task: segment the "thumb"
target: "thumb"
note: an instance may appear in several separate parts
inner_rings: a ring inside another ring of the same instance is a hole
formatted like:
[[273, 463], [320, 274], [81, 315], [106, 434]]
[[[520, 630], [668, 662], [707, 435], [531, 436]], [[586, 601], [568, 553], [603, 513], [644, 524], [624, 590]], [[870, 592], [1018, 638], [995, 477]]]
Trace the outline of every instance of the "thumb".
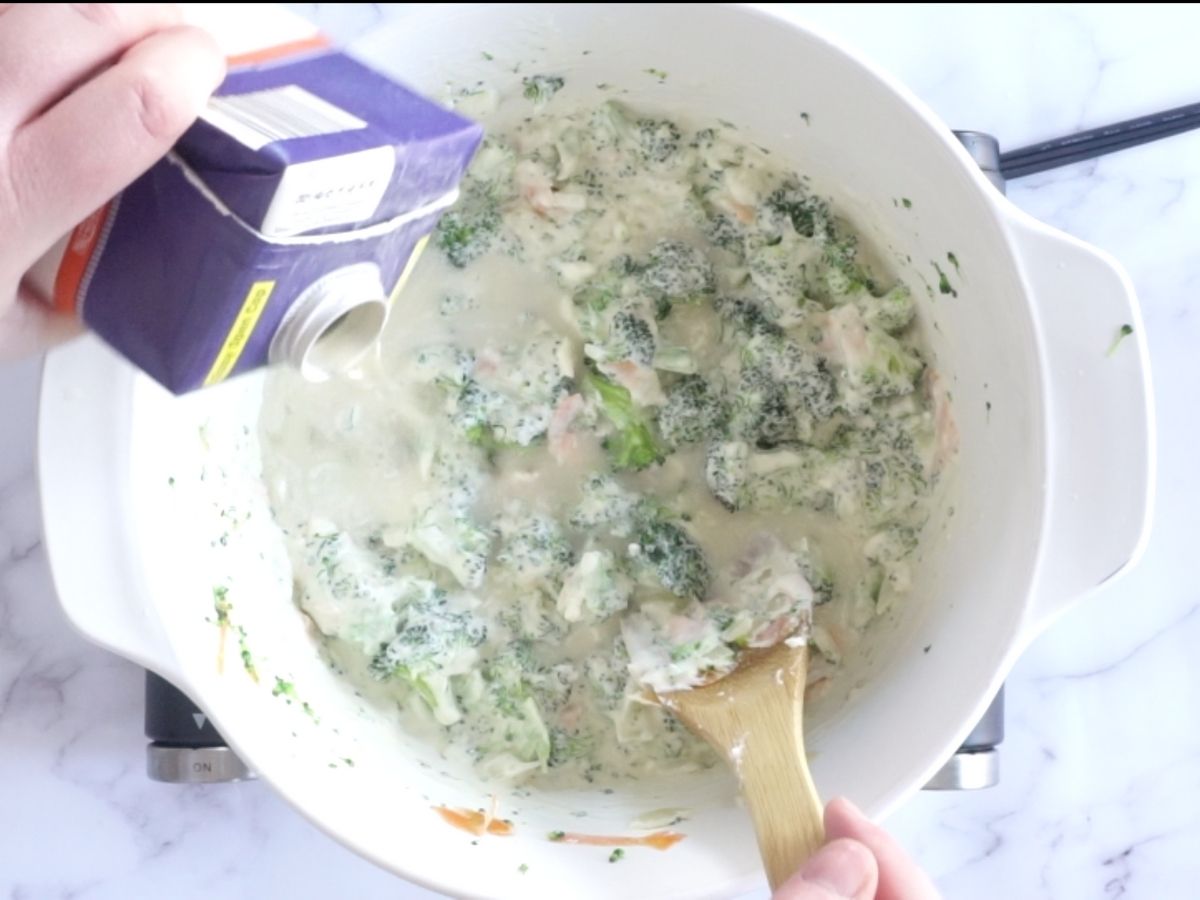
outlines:
[[832, 841], [824, 846], [802, 866], [800, 870], [775, 892], [772, 900], [874, 900], [878, 880], [878, 868], [874, 857], [868, 848], [856, 840], [844, 838]]

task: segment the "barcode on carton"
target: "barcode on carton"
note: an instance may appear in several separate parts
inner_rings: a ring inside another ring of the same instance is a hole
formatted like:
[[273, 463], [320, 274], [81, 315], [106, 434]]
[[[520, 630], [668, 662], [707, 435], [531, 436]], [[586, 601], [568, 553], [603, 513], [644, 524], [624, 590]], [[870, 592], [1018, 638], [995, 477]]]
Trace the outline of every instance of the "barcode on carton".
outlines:
[[332, 134], [366, 127], [366, 122], [297, 85], [286, 86], [242, 94], [213, 97], [202, 115], [203, 119], [249, 148], [256, 150], [276, 141]]

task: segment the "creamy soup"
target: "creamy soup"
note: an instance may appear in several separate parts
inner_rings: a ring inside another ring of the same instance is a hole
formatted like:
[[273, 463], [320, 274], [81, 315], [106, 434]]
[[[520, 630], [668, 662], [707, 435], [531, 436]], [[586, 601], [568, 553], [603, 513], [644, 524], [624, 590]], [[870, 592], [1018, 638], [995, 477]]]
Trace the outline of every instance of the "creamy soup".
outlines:
[[947, 396], [930, 366], [908, 288], [869, 257], [850, 226], [798, 175], [724, 123], [664, 120], [615, 103], [558, 108], [558, 79], [542, 76], [509, 101], [529, 106], [521, 127], [492, 133], [394, 310], [377, 355], [350, 376], [314, 386], [283, 370], [269, 378], [260, 428], [276, 517], [289, 536], [298, 605], [325, 637], [330, 658], [371, 698], [400, 706], [408, 726], [471, 761], [484, 777], [565, 785], [708, 767], [716, 757], [654, 702], [655, 693], [703, 683], [732, 669], [740, 649], [810, 634], [813, 679], [829, 678], [862, 629], [909, 590], [909, 568], [938, 477], [955, 449]]

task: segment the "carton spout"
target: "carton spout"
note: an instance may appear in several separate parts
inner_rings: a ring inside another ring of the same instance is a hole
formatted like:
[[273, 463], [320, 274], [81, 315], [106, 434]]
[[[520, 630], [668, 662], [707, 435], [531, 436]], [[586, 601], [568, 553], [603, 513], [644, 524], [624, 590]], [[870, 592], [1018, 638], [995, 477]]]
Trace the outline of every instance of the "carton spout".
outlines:
[[281, 322], [269, 348], [269, 362], [293, 366], [308, 380], [318, 382], [351, 368], [379, 338], [387, 321], [389, 306], [378, 266], [368, 262], [347, 266], [329, 273], [312, 284], [299, 295]]

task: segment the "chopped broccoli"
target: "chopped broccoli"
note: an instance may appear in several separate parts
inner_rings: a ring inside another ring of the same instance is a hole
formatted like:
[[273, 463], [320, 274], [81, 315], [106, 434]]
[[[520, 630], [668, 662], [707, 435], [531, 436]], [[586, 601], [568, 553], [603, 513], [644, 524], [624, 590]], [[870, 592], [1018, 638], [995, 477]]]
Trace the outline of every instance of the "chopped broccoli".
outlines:
[[473, 713], [467, 721], [481, 773], [497, 777], [510, 778], [546, 765], [551, 751], [551, 740], [530, 680], [538, 671], [525, 642], [517, 642], [465, 678], [460, 689], [463, 705]]
[[661, 435], [668, 445], [676, 448], [710, 438], [723, 429], [728, 419], [728, 408], [720, 394], [701, 376], [693, 375], [679, 379], [668, 394], [666, 403], [659, 412], [658, 427]]
[[603, 444], [614, 467], [619, 470], [639, 470], [660, 462], [666, 457], [654, 433], [650, 423], [641, 410], [637, 409], [628, 390], [597, 373], [589, 371], [583, 380], [597, 400], [601, 409], [616, 430], [604, 439]]
[[560, 90], [564, 87], [565, 81], [562, 76], [540, 74], [539, 75], [527, 76], [522, 79], [524, 97], [532, 101], [539, 106], [543, 105]]
[[[491, 453], [503, 447], [528, 446], [545, 435], [556, 404], [572, 387], [564, 359], [570, 348], [565, 338], [547, 333], [533, 336], [524, 345], [503, 347], [497, 354], [503, 364], [490, 366], [486, 375], [468, 374], [460, 382], [446, 376], [436, 382], [451, 396], [451, 419], [470, 442]], [[468, 354], [472, 372], [476, 371], [474, 357]]]
[[619, 349], [618, 354], [609, 357], [615, 359], [630, 359], [643, 365], [649, 366], [653, 363], [655, 352], [655, 338], [650, 326], [644, 319], [624, 311], [615, 314], [612, 325], [612, 344]]
[[710, 578], [708, 562], [701, 548], [681, 526], [659, 518], [651, 518], [641, 523], [634, 538], [640, 549], [635, 558], [640, 565], [647, 567], [657, 581], [666, 589], [677, 596], [695, 600], [703, 599], [708, 589]]
[[561, 589], [563, 579], [575, 559], [571, 545], [555, 520], [539, 514], [525, 514], [512, 511], [499, 518], [497, 525], [500, 535], [500, 545], [495, 558], [496, 565], [513, 584], [524, 589], [537, 588], [554, 595]]
[[715, 292], [716, 286], [715, 274], [711, 264], [700, 249], [676, 240], [660, 240], [650, 253], [649, 262], [641, 272], [639, 277], [641, 285], [655, 300], [658, 305], [660, 319], [669, 314], [672, 304], [694, 302]]
[[432, 562], [446, 568], [463, 587], [476, 588], [481, 585], [486, 571], [492, 536], [475, 523], [468, 506], [460, 502], [436, 502], [420, 513], [408, 532], [406, 542]]
[[924, 362], [915, 352], [882, 329], [873, 327], [866, 322], [858, 304], [848, 303], [831, 309], [825, 316], [825, 331], [823, 342], [832, 361], [844, 369], [840, 381], [842, 406], [856, 413], [873, 400], [899, 396], [913, 392], [918, 377], [924, 369]]
[[915, 316], [915, 305], [910, 291], [904, 284], [898, 284], [880, 297], [862, 298], [859, 302], [864, 322], [868, 325], [879, 329], [890, 334], [895, 334], [906, 328], [912, 321]]
[[501, 215], [497, 198], [487, 185], [481, 182], [473, 182], [466, 188], [458, 204], [441, 218], [437, 226], [435, 242], [455, 268], [463, 268], [483, 254], [490, 246], [500, 227]]
[[[748, 477], [742, 493], [743, 506], [754, 509], [783, 509], [798, 507], [837, 513], [840, 507], [838, 485], [852, 486], [856, 483], [854, 461], [838, 454], [806, 446], [751, 455], [747, 462]], [[849, 508], [854, 501], [844, 501]]]
[[625, 360], [631, 360], [643, 366], [651, 366], [655, 359], [655, 336], [648, 322], [641, 317], [623, 310], [615, 314], [612, 318], [607, 340], [602, 344], [589, 344], [585, 346], [585, 353], [591, 358], [601, 362], [615, 362]]
[[790, 223], [797, 234], [807, 238], [823, 238], [829, 232], [831, 225], [831, 215], [827, 203], [820, 198], [809, 195], [806, 190], [797, 183], [791, 182], [782, 186], [770, 195], [765, 204], [765, 209], [776, 217]]
[[732, 512], [743, 505], [745, 488], [748, 478], [748, 466], [751, 448], [747, 443], [739, 441], [711, 443], [707, 451], [705, 473], [707, 483], [713, 496]]
[[722, 297], [715, 301], [715, 307], [723, 321], [727, 322], [738, 333], [747, 337], [763, 334], [779, 337], [783, 336], [783, 329], [774, 321], [777, 311], [772, 305], [745, 298]]
[[878, 287], [858, 258], [857, 239], [854, 235], [837, 234], [831, 231], [831, 236], [823, 251], [822, 260], [827, 268], [823, 274], [827, 291], [832, 298], [859, 293], [875, 293]]
[[622, 255], [617, 257], [578, 288], [572, 297], [576, 321], [585, 340], [598, 344], [604, 343], [611, 329], [612, 308], [625, 307], [636, 289], [636, 265], [628, 255]]
[[371, 672], [380, 680], [398, 678], [410, 684], [433, 712], [440, 724], [448, 725], [458, 721], [461, 713], [453, 695], [451, 677], [471, 671], [477, 658], [476, 648], [486, 640], [487, 626], [470, 612], [451, 610], [446, 592], [440, 589], [431, 589], [401, 608], [395, 637], [381, 647], [371, 662]]
[[713, 244], [740, 255], [743, 251], [745, 236], [745, 229], [734, 219], [722, 213], [710, 216], [706, 230], [706, 236]]
[[620, 537], [627, 537], [632, 534], [635, 519], [641, 500], [638, 495], [623, 488], [613, 477], [606, 475], [593, 475], [583, 484], [581, 501], [571, 516], [570, 524], [574, 527], [588, 532], [605, 526], [613, 534]]
[[637, 131], [640, 147], [646, 158], [655, 162], [663, 162], [677, 153], [682, 137], [680, 130], [674, 123], [668, 120], [657, 120], [649, 118], [642, 118], [637, 123]]
[[835, 382], [824, 361], [788, 337], [761, 331], [747, 341], [739, 354], [740, 370], [732, 401], [730, 436], [765, 448], [809, 438], [815, 421], [828, 418], [836, 408]]
[[588, 621], [602, 621], [626, 608], [633, 593], [633, 582], [623, 570], [614, 554], [607, 549], [589, 549], [582, 554], [578, 563], [567, 576], [557, 600], [558, 611], [567, 622]]

